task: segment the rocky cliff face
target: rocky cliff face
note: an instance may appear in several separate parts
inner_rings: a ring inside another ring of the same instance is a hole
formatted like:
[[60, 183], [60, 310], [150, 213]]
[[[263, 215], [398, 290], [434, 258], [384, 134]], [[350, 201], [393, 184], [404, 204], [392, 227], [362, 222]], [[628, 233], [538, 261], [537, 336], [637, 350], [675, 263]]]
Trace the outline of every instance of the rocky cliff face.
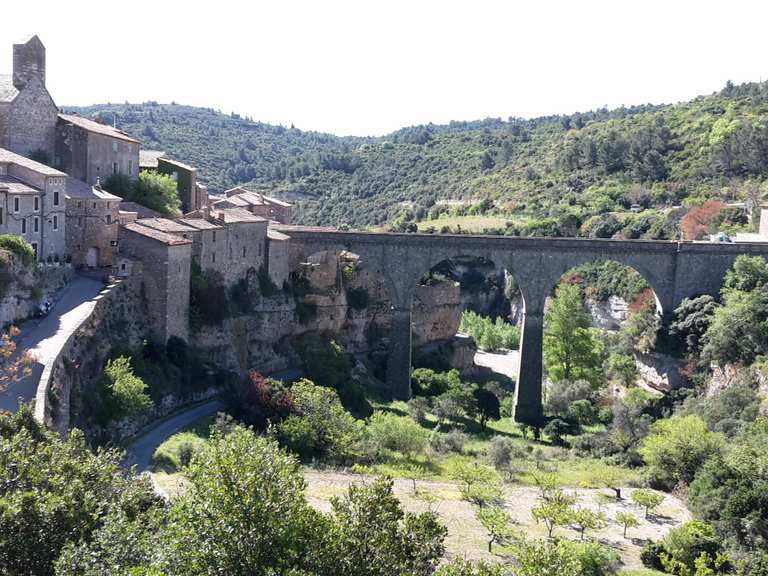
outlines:
[[[282, 292], [266, 297], [255, 293], [250, 313], [227, 319], [220, 327], [205, 327], [192, 335], [191, 345], [205, 352], [208, 360], [223, 368], [238, 372], [254, 368], [266, 373], [277, 372], [300, 364], [293, 346], [296, 339], [309, 332], [321, 333], [337, 339], [348, 352], [373, 361], [373, 365], [382, 365], [386, 356], [391, 319], [391, 300], [384, 282], [354, 255], [321, 253], [313, 256], [294, 277], [292, 295]], [[414, 299], [413, 322], [413, 343], [417, 347], [452, 339], [458, 330], [460, 318], [460, 292], [458, 284], [447, 280], [434, 285], [417, 287]]]

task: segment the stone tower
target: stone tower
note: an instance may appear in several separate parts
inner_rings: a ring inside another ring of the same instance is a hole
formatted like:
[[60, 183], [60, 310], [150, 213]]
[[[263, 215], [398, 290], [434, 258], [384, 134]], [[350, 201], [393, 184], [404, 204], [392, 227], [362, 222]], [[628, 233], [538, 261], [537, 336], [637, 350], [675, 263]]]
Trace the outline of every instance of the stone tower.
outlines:
[[36, 77], [40, 79], [44, 87], [45, 83], [45, 69], [46, 63], [45, 48], [36, 34], [21, 44], [14, 44], [13, 49], [13, 85], [19, 90], [25, 87], [32, 77]]

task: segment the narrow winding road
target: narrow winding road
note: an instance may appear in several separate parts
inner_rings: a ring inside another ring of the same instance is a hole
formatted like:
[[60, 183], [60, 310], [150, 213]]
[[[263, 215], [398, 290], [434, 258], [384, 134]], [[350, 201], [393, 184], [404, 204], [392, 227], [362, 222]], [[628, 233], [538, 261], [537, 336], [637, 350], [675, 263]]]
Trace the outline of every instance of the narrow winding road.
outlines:
[[95, 298], [104, 286], [102, 282], [88, 277], [75, 276], [62, 291], [56, 303], [45, 318], [28, 320], [21, 327], [21, 337], [18, 344], [18, 350], [29, 350], [35, 359], [31, 375], [15, 383], [11, 383], [6, 391], [0, 393], [0, 410], [15, 412], [19, 407], [19, 401], [28, 402], [35, 398], [41, 375], [45, 364], [56, 357], [70, 335], [91, 312], [96, 303]]

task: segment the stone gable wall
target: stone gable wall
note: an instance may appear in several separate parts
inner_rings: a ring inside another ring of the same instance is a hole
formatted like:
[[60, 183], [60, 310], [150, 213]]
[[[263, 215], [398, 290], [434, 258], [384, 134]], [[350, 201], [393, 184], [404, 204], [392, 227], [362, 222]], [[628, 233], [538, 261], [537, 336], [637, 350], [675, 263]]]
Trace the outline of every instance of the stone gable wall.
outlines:
[[9, 150], [28, 157], [31, 152], [41, 149], [45, 151], [53, 162], [55, 150], [56, 126], [58, 110], [50, 95], [41, 81], [37, 78], [32, 78], [20, 92], [10, 107], [9, 130]]

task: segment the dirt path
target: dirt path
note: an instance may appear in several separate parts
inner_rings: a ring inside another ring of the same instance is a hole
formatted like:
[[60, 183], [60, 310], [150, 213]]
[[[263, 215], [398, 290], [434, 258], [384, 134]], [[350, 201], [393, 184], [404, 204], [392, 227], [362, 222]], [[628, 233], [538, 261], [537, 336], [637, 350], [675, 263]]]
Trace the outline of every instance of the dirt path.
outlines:
[[516, 380], [518, 375], [519, 352], [515, 350], [497, 353], [492, 353], [479, 350], [475, 353], [474, 362], [476, 365], [488, 368], [494, 372], [504, 375]]
[[[451, 483], [416, 481], [418, 491], [430, 494], [435, 500], [430, 504], [413, 492], [413, 481], [406, 479], [394, 479], [394, 491], [406, 510], [420, 512], [430, 508], [436, 511], [448, 529], [446, 543], [448, 559], [459, 555], [475, 560], [499, 560], [498, 556], [488, 553], [485, 534], [472, 505], [462, 500], [457, 486]], [[615, 549], [627, 567], [640, 567], [639, 553], [646, 541], [660, 539], [673, 527], [690, 518], [690, 514], [679, 500], [667, 494], [655, 518], [644, 519], [642, 510], [628, 499], [633, 489], [627, 488], [623, 490], [624, 500], [602, 506], [602, 511], [612, 520], [618, 511], [630, 511], [640, 519], [640, 525], [628, 531], [628, 539], [623, 538], [623, 528], [613, 523], [599, 531], [588, 533], [588, 537], [595, 539]], [[368, 481], [371, 477], [334, 471], [324, 471], [308, 468], [303, 471], [307, 484], [307, 496], [312, 505], [321, 511], [330, 511], [330, 498], [343, 495], [349, 484]], [[518, 528], [530, 536], [547, 537], [544, 525], [537, 525], [531, 516], [531, 509], [538, 504], [539, 494], [536, 488], [520, 486], [507, 486], [505, 490], [505, 506]], [[568, 489], [579, 498], [577, 505], [597, 510], [596, 496], [599, 490], [587, 489]], [[559, 526], [554, 533], [577, 540], [579, 536], [575, 530]]]

